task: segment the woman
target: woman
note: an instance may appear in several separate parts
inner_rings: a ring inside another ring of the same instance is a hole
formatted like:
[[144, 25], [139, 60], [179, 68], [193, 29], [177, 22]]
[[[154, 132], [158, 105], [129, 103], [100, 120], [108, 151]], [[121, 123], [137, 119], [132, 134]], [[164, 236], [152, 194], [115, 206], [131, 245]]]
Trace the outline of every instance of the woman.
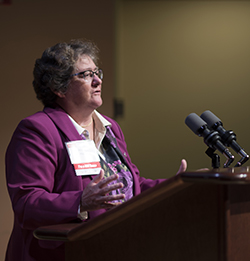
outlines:
[[[44, 51], [42, 57], [35, 63], [33, 85], [38, 99], [42, 101], [45, 109], [21, 121], [14, 133], [6, 153], [6, 173], [8, 188], [14, 212], [14, 226], [6, 254], [6, 260], [47, 260], [64, 260], [64, 245], [59, 242], [40, 241], [33, 237], [33, 232], [37, 227], [70, 222], [85, 222], [99, 215], [162, 181], [146, 179], [139, 176], [139, 171], [130, 159], [122, 131], [115, 121], [105, 116], [100, 115], [96, 110], [102, 103], [101, 93], [103, 73], [97, 66], [98, 49], [94, 44], [88, 41], [74, 40], [68, 43], [60, 43]], [[186, 161], [182, 160], [179, 172], [186, 171]]]

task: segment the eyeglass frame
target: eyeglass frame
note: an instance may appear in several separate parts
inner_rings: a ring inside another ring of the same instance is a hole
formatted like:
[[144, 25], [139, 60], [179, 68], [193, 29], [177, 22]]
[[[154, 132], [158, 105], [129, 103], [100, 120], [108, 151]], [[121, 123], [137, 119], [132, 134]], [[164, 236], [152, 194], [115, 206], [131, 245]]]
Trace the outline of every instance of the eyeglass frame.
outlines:
[[[102, 69], [96, 69], [95, 71], [91, 70], [86, 70], [82, 72], [76, 73], [69, 76], [71, 77], [79, 75], [83, 75], [84, 77], [84, 73], [88, 72], [92, 73], [91, 79], [92, 78], [93, 80], [94, 75], [95, 75], [102, 80], [103, 78], [103, 73]], [[100, 75], [100, 76], [97, 74], [98, 72]], [[85, 79], [83, 76], [82, 78], [85, 80]]]

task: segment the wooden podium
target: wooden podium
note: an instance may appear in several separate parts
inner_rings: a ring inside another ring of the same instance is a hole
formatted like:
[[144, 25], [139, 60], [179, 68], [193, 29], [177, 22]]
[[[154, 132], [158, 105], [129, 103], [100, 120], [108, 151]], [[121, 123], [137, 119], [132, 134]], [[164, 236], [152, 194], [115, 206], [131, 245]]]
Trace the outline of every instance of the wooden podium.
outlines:
[[35, 238], [49, 240], [64, 241], [66, 250], [66, 260], [108, 261], [115, 260], [123, 261], [132, 260], [144, 260], [197, 261], [250, 261], [250, 167], [220, 169], [197, 172], [186, 172], [172, 178], [146, 191], [123, 204], [109, 211], [90, 221], [82, 223], [57, 225], [45, 227], [41, 227], [34, 232]]

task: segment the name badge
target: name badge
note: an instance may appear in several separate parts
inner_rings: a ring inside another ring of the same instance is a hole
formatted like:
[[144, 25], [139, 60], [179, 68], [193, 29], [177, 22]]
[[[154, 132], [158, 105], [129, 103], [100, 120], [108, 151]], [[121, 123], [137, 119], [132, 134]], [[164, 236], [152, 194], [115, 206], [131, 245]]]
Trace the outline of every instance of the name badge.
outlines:
[[88, 175], [96, 175], [100, 173], [101, 167], [97, 149], [96, 150], [95, 144], [93, 140], [79, 140], [75, 141], [65, 142], [66, 146], [71, 162], [73, 165], [77, 176]]

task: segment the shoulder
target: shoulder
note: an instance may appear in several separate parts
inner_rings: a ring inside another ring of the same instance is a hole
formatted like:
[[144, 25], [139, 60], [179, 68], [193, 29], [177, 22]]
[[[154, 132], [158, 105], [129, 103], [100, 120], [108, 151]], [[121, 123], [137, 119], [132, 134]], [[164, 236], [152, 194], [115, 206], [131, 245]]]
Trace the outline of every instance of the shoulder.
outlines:
[[6, 157], [13, 154], [12, 153], [17, 153], [17, 149], [20, 153], [25, 150], [27, 155], [32, 151], [34, 153], [40, 151], [45, 155], [45, 151], [50, 151], [52, 154], [63, 147], [62, 139], [56, 127], [48, 116], [42, 110], [36, 113], [21, 120], [12, 135], [6, 151]]
[[38, 127], [44, 129], [68, 128], [66, 127], [70, 124], [70, 120], [65, 111], [58, 107], [54, 108], [45, 107], [43, 110], [36, 113], [24, 119], [19, 123], [22, 125], [33, 125], [34, 127]]
[[44, 111], [40, 111], [36, 113], [25, 118], [21, 120], [17, 127], [17, 129], [22, 128], [26, 128], [36, 130], [34, 129], [43, 130], [50, 128], [53, 128], [53, 123], [46, 113]]
[[26, 139], [32, 139], [41, 141], [42, 139], [49, 140], [49, 139], [54, 140], [58, 136], [58, 132], [53, 122], [44, 111], [39, 111], [34, 114], [27, 117], [21, 120], [17, 126], [12, 136], [15, 138], [23, 140]]
[[49, 117], [47, 115], [44, 111], [39, 111], [34, 114], [27, 117], [23, 119], [22, 119], [20, 123], [24, 124], [27, 123], [41, 124], [45, 121], [49, 121]]

